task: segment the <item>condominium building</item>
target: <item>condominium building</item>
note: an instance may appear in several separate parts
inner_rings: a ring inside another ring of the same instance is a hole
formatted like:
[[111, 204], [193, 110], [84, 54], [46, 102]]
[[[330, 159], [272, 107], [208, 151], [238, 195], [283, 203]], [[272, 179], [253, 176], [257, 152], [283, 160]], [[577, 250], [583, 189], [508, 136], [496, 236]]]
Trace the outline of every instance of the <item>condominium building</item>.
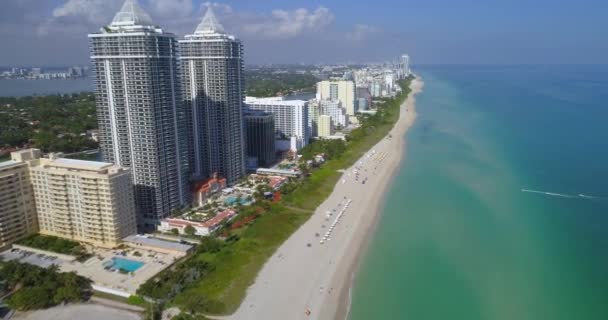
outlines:
[[190, 160], [194, 178], [207, 178], [216, 173], [226, 178], [229, 185], [237, 182], [245, 173], [245, 151], [242, 106], [244, 87], [243, 60], [243, 47], [240, 41], [234, 36], [226, 33], [214, 14], [210, 5], [205, 15], [193, 34], [187, 35], [179, 42], [183, 95], [189, 119]]
[[[245, 102], [245, 108], [249, 110], [257, 110], [272, 114], [274, 118], [276, 140], [290, 140], [295, 137], [297, 150], [307, 145], [311, 136], [308, 127], [308, 102], [301, 100], [285, 100], [280, 97], [266, 98], [246, 97]], [[283, 149], [278, 143], [278, 149]]]
[[175, 210], [190, 204], [188, 157], [186, 113], [183, 107], [178, 75], [177, 44], [175, 36], [156, 26], [135, 0], [127, 0], [109, 25], [101, 29], [99, 33], [90, 34], [92, 66], [95, 72], [97, 115], [99, 126], [99, 141], [104, 161], [131, 168], [135, 192], [135, 200], [140, 226], [151, 230], [162, 219]]
[[318, 136], [321, 137], [327, 137], [332, 135], [333, 131], [333, 124], [331, 120], [331, 117], [327, 115], [320, 115], [319, 117], [318, 130]]
[[319, 106], [319, 102], [315, 99], [312, 100], [308, 102], [308, 129], [311, 137], [315, 137], [318, 136], [318, 123], [320, 112]]
[[246, 142], [247, 148], [247, 156], [252, 157], [257, 159], [257, 164], [264, 167], [272, 165], [275, 161], [275, 134], [274, 115], [262, 112], [251, 112], [245, 113]]
[[407, 55], [402, 55], [400, 58], [398, 67], [400, 78], [403, 79], [409, 76], [411, 72], [410, 71], [410, 57]]
[[29, 235], [37, 232], [38, 228], [33, 191], [29, 177], [29, 173], [27, 165], [15, 154], [12, 160], [0, 162], [0, 250], [6, 248], [15, 242]]
[[88, 243], [104, 247], [116, 247], [122, 239], [137, 232], [136, 216], [133, 198], [133, 186], [129, 169], [109, 163], [68, 159], [60, 158], [58, 154], [52, 154], [47, 158], [41, 158], [39, 149], [30, 149], [12, 153], [13, 162], [25, 168], [27, 179], [32, 188], [38, 227], [40, 233]]
[[355, 106], [355, 85], [353, 81], [339, 80], [333, 81], [326, 80], [317, 83], [317, 96], [318, 100], [339, 100], [342, 104], [342, 105], [346, 110], [346, 114], [350, 116], [354, 116], [356, 111]]
[[337, 100], [322, 100], [320, 103], [320, 114], [330, 116], [333, 126], [339, 128], [343, 128], [349, 125], [349, 121], [348, 123], [349, 118], [346, 113], [346, 110], [342, 106], [341, 101]]

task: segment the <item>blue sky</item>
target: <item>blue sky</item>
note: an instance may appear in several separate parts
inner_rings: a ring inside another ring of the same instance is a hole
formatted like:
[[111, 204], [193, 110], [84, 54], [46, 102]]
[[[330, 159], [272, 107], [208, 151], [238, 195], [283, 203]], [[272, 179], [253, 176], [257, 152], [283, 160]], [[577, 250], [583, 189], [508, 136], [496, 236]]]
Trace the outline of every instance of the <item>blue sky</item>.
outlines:
[[[608, 1], [590, 0], [513, 0], [509, 1], [441, 0], [370, 0], [366, 1], [342, 0], [320, 1], [235, 0], [211, 3], [228, 31], [235, 34], [245, 42], [247, 63], [301, 63], [366, 62], [387, 60], [403, 53], [409, 53], [416, 64], [525, 64], [548, 63], [608, 63]], [[0, 50], [0, 65], [49, 65], [88, 64], [87, 34], [108, 23], [123, 0], [3, 0], [0, 4], [0, 41], [14, 50]], [[203, 0], [138, 0], [156, 22], [164, 28], [181, 36], [194, 29], [205, 8]]]

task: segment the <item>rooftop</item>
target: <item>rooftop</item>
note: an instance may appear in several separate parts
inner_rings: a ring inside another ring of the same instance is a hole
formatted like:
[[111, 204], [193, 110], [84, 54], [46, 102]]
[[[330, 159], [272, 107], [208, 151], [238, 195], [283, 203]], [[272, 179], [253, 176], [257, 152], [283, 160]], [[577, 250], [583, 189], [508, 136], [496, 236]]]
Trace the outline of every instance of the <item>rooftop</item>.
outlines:
[[263, 98], [247, 96], [245, 99], [245, 104], [256, 104], [271, 105], [294, 106], [301, 106], [306, 105], [309, 101], [301, 100], [286, 100], [281, 97], [263, 97]]
[[0, 168], [11, 166], [17, 164], [21, 163], [13, 160], [9, 160], [7, 161], [0, 162]]
[[167, 222], [170, 226], [175, 226], [184, 227], [190, 225], [194, 227], [205, 228], [209, 228], [213, 229], [220, 224], [226, 219], [228, 219], [236, 215], [236, 211], [231, 209], [227, 209], [217, 214], [216, 216], [204, 221], [195, 221], [186, 219], [178, 218], [168, 218], [163, 221]]
[[188, 252], [193, 246], [174, 242], [168, 241], [146, 236], [138, 235], [132, 235], [123, 239], [123, 241], [141, 245], [146, 246], [153, 247], [170, 250], [181, 252]]
[[99, 170], [104, 169], [111, 166], [115, 165], [111, 163], [91, 161], [62, 158], [58, 159], [53, 160], [48, 164], [59, 167], [72, 168], [87, 170]]

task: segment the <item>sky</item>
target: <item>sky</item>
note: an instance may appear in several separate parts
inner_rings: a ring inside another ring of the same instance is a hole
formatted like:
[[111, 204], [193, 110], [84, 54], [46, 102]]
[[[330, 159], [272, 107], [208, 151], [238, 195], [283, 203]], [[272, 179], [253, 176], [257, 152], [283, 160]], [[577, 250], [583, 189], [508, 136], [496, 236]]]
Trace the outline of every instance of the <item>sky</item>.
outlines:
[[[159, 26], [180, 36], [190, 33], [196, 28], [207, 6], [213, 6], [217, 15], [227, 31], [239, 37], [245, 44], [245, 60], [247, 64], [322, 63], [360, 63], [388, 61], [406, 52], [415, 64], [608, 64], [608, 0], [600, 0], [326, 0], [227, 0], [223, 2], [209, 2], [201, 0], [138, 0]], [[125, 0], [0, 0], [0, 66], [52, 66], [87, 65], [89, 61], [87, 34], [96, 31], [110, 22]]]

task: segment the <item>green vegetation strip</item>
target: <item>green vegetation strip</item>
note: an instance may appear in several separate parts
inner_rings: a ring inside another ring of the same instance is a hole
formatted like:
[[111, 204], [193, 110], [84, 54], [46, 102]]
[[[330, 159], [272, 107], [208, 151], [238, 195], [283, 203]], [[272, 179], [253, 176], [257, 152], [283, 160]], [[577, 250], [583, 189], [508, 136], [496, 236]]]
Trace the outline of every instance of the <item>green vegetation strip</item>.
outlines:
[[29, 247], [61, 254], [76, 256], [79, 261], [84, 261], [91, 256], [81, 244], [77, 242], [57, 237], [38, 234], [34, 234], [17, 242], [17, 244]]
[[170, 269], [163, 272], [140, 287], [138, 294], [154, 298], [160, 302], [178, 306], [184, 311], [193, 314], [207, 313], [216, 314], [230, 314], [236, 310], [244, 298], [248, 287], [252, 284], [263, 265], [282, 243], [309, 218], [312, 213], [331, 193], [341, 174], [337, 170], [349, 168], [368, 150], [387, 135], [398, 119], [401, 105], [409, 93], [409, 85], [411, 78], [400, 83], [404, 92], [392, 99], [387, 99], [380, 105], [378, 113], [361, 119], [362, 126], [351, 133], [348, 142], [315, 142], [301, 152], [306, 160], [319, 152], [327, 153], [329, 160], [321, 168], [312, 170], [309, 177], [301, 181], [291, 182], [281, 203], [267, 205], [263, 214], [245, 229], [231, 232], [226, 242], [210, 238], [204, 238], [194, 254]]

